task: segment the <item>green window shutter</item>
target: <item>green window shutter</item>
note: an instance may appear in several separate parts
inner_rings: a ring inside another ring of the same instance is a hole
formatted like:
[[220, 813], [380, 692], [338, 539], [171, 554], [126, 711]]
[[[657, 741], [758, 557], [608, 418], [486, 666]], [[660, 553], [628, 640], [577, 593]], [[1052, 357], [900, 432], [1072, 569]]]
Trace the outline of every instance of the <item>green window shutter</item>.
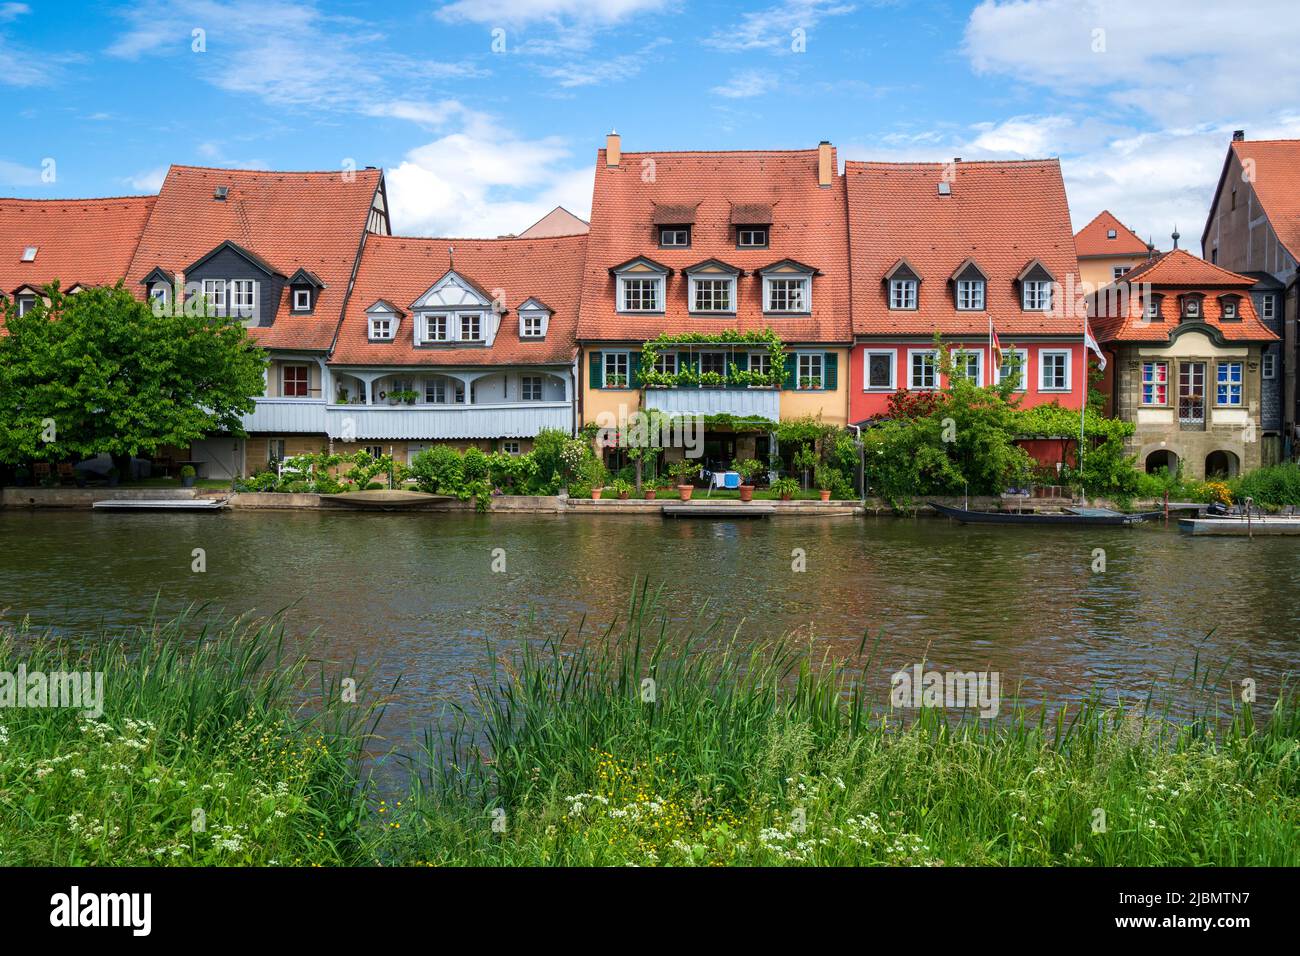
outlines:
[[734, 363], [740, 371], [748, 371], [748, 362], [749, 358], [748, 353], [744, 352], [734, 354]]
[[837, 354], [832, 352], [826, 352], [824, 356], [823, 389], [833, 390], [837, 389]]
[[641, 362], [641, 352], [633, 352], [629, 354], [629, 362], [628, 387], [634, 389], [640, 387], [639, 371]]
[[594, 351], [589, 354], [589, 384], [591, 388], [603, 388], [603, 354], [598, 351]]
[[781, 388], [786, 389], [796, 389], [797, 359], [796, 353], [787, 353], [785, 357], [785, 378]]
[[699, 366], [697, 357], [688, 352], [681, 352], [679, 355], [679, 368], [697, 371]]

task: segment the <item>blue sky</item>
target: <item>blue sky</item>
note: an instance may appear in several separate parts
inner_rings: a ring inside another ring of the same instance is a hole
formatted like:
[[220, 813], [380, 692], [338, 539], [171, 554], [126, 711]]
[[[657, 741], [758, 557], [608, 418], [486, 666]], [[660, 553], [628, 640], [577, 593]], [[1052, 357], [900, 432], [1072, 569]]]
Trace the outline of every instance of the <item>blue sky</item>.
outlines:
[[1251, 138], [1300, 136], [1299, 22], [1286, 2], [1011, 0], [960, 3], [854, 0], [760, 0], [751, 4], [662, 0], [390, 0], [384, 4], [295, 0], [154, 0], [117, 4], [0, 0], [0, 101], [10, 134], [0, 148], [0, 193], [19, 196], [94, 196], [156, 191], [168, 163], [287, 169], [334, 169], [349, 161], [386, 168], [396, 230], [412, 234], [491, 235], [520, 230], [556, 204], [587, 214], [594, 154], [611, 126], [623, 134], [624, 149], [806, 148], [830, 138], [847, 158], [924, 160], [1060, 156], [1077, 229], [1105, 206], [1163, 247], [1175, 223], [1194, 249], [1231, 130], [1245, 127]]

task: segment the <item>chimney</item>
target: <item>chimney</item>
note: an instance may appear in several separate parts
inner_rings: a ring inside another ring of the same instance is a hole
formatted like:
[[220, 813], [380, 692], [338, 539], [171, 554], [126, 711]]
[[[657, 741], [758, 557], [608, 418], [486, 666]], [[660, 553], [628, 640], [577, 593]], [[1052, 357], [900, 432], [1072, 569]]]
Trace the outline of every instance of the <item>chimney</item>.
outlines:
[[829, 141], [824, 140], [819, 143], [818, 150], [818, 185], [822, 188], [830, 188], [835, 173], [832, 147]]
[[1245, 130], [1234, 130], [1232, 136], [1232, 140], [1235, 142], [1240, 142], [1244, 141], [1245, 137]]
[[610, 168], [616, 168], [620, 166], [621, 158], [621, 137], [615, 130], [611, 130], [606, 139], [606, 166]]

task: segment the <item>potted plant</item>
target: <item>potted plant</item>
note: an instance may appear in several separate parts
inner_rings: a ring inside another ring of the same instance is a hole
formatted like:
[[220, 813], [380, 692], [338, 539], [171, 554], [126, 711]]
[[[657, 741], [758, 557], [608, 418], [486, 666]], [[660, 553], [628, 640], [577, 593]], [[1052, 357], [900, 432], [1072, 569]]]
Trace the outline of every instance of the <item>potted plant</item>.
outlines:
[[[189, 488], [194, 486], [196, 475], [196, 471], [193, 466], [186, 464], [180, 470], [180, 474], [182, 487]], [[115, 469], [110, 469], [110, 484], [115, 483], [114, 476]]]
[[389, 406], [396, 406], [399, 402], [398, 393], [395, 391], [385, 393], [381, 391], [380, 395], [381, 398], [386, 398]]
[[670, 471], [677, 484], [680, 501], [687, 501], [691, 499], [694, 489], [693, 481], [699, 471], [699, 464], [688, 459], [684, 459], [673, 464]]
[[782, 501], [790, 501], [800, 488], [797, 481], [790, 477], [786, 477], [780, 479], [773, 484], [773, 489], [779, 496]]
[[754, 459], [749, 459], [733, 463], [733, 470], [739, 474], [742, 483], [739, 487], [740, 499], [743, 503], [752, 501], [754, 490], [753, 479], [764, 471], [762, 463]]
[[820, 500], [824, 502], [829, 501], [834, 484], [833, 477], [830, 468], [823, 466], [819, 466], [815, 472], [815, 482], [820, 494]]
[[341, 404], [349, 404], [349, 398], [350, 392], [348, 388], [340, 386], [338, 390], [336, 403]]
[[609, 488], [612, 494], [616, 494], [620, 500], [625, 500], [629, 497], [632, 487], [630, 483], [624, 479], [619, 478], [610, 483]]
[[398, 393], [402, 401], [409, 406], [414, 405], [418, 397], [418, 392], [411, 390], [403, 390]]

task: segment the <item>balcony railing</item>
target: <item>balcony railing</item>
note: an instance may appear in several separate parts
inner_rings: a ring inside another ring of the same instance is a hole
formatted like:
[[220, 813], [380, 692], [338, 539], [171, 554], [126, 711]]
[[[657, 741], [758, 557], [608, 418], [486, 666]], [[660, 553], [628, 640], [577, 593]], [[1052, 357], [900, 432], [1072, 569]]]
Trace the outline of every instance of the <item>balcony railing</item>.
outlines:
[[474, 405], [328, 405], [321, 399], [257, 398], [255, 411], [243, 418], [245, 431], [278, 434], [326, 434], [337, 440], [531, 438], [545, 427], [570, 432], [572, 427], [572, 405], [568, 402], [529, 402]]
[[727, 414], [739, 417], [760, 418], [775, 421], [779, 420], [780, 391], [775, 389], [751, 388], [690, 388], [646, 388], [645, 393], [645, 408], [676, 415], [708, 415]]

